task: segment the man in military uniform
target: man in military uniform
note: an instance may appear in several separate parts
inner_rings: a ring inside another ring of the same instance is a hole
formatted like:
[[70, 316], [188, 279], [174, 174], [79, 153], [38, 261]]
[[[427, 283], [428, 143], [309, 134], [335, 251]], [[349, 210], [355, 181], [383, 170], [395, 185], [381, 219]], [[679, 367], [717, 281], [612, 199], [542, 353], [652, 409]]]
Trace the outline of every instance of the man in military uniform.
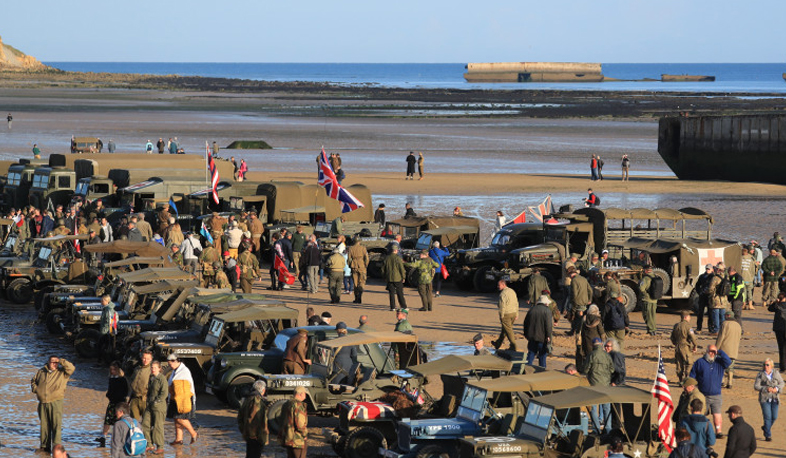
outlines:
[[147, 404], [147, 398], [149, 383], [151, 372], [151, 365], [153, 358], [151, 350], [145, 350], [142, 354], [140, 365], [134, 371], [130, 379], [130, 415], [138, 421], [143, 421], [143, 414]]
[[[585, 365], [585, 370], [590, 386], [611, 386], [611, 379], [614, 372], [614, 366], [612, 358], [605, 350], [602, 340], [596, 337], [593, 341], [594, 350], [588, 355]], [[610, 404], [606, 403], [592, 408], [593, 422], [596, 422], [596, 427], [601, 426], [600, 422], [606, 417], [604, 427], [607, 432], [611, 426]]]
[[594, 270], [598, 270], [602, 268], [602, 264], [600, 260], [600, 258], [598, 254], [593, 252], [590, 256], [588, 261], [587, 262], [587, 272], [588, 272], [594, 269]]
[[657, 330], [656, 319], [657, 300], [650, 297], [650, 286], [653, 278], [652, 271], [652, 266], [648, 265], [643, 268], [644, 275], [639, 284], [639, 288], [641, 296], [642, 310], [643, 319], [646, 325], [648, 334], [654, 336]]
[[54, 231], [53, 231], [56, 236], [59, 235], [68, 235], [72, 232], [67, 228], [65, 226], [65, 221], [62, 219], [58, 219], [56, 225], [57, 223], [57, 226]]
[[478, 333], [472, 338], [474, 349], [474, 356], [483, 355], [490, 355], [493, 353], [489, 349], [484, 346], [484, 341], [482, 333]]
[[579, 255], [575, 253], [571, 253], [569, 257], [563, 264], [562, 279], [563, 277], [563, 289], [565, 300], [562, 304], [560, 311], [564, 312], [569, 308], [571, 293], [571, 283], [572, 279], [569, 273], [570, 267], [576, 269], [576, 262], [578, 261]]
[[528, 282], [528, 299], [530, 306], [535, 304], [542, 294], [543, 290], [549, 289], [548, 281], [541, 273], [539, 268], [535, 268], [529, 277]]
[[355, 236], [353, 245], [349, 247], [347, 252], [354, 285], [354, 291], [355, 299], [352, 303], [362, 304], [362, 296], [366, 285], [367, 277], [367, 270], [370, 260], [366, 247], [361, 244], [359, 237]]
[[216, 248], [214, 248], [212, 243], [206, 241], [206, 246], [199, 258], [202, 269], [202, 287], [209, 288], [214, 284], [215, 280], [216, 271], [214, 267], [214, 262], [220, 262], [220, 258], [219, 253]]
[[40, 450], [50, 454], [53, 446], [61, 443], [63, 403], [67, 384], [75, 370], [75, 366], [65, 359], [50, 355], [46, 365], [39, 369], [31, 380], [31, 390], [36, 396], [39, 404], [37, 409], [40, 422]]
[[216, 250], [220, 253], [222, 248], [221, 239], [224, 234], [224, 226], [228, 223], [227, 219], [220, 216], [218, 212], [213, 212], [211, 217], [209, 220], [209, 225], [211, 233], [212, 238], [213, 238]]
[[592, 302], [593, 296], [593, 291], [587, 279], [579, 274], [578, 270], [574, 267], [568, 269], [568, 273], [570, 280], [570, 294], [569, 296], [571, 304], [570, 313], [572, 314], [571, 327], [569, 335], [573, 335], [579, 332], [583, 323], [585, 314], [587, 309]]
[[269, 403], [265, 397], [266, 387], [266, 383], [262, 380], [257, 380], [253, 385], [253, 392], [244, 399], [239, 409], [237, 419], [240, 432], [246, 443], [246, 458], [260, 458], [268, 441], [269, 434], [267, 414], [269, 406]]
[[325, 267], [328, 272], [328, 288], [331, 299], [331, 303], [335, 304], [340, 302], [341, 294], [341, 290], [343, 286], [344, 270], [346, 263], [344, 257], [337, 247], [328, 258], [325, 264]]
[[509, 288], [505, 280], [499, 280], [497, 285], [500, 292], [498, 303], [498, 309], [501, 326], [501, 331], [497, 340], [491, 342], [495, 349], [499, 349], [506, 338], [511, 342], [509, 347], [511, 351], [516, 351], [516, 342], [513, 330], [513, 325], [518, 318], [519, 304], [515, 291]]
[[176, 244], [173, 244], [170, 249], [171, 251], [170, 257], [173, 263], [183, 270], [184, 267], [184, 260], [182, 252], [180, 250], [180, 246]]
[[213, 266], [215, 273], [215, 279], [214, 283], [217, 289], [231, 289], [232, 285], [223, 269], [223, 264], [219, 261], [213, 262]]
[[404, 308], [396, 310], [396, 316], [397, 322], [393, 331], [400, 332], [411, 334], [413, 333], [413, 329], [411, 325], [408, 321], [408, 309]]
[[672, 419], [675, 423], [679, 425], [685, 417], [691, 414], [690, 410], [690, 405], [694, 399], [698, 399], [703, 405], [701, 412], [705, 414], [707, 406], [705, 396], [701, 393], [697, 387], [698, 383], [696, 379], [691, 377], [687, 377], [682, 381], [683, 390], [673, 414]]
[[707, 314], [707, 327], [710, 328], [709, 296], [709, 285], [714, 273], [714, 266], [708, 263], [705, 267], [705, 273], [700, 275], [696, 283], [695, 289], [698, 293], [697, 318], [697, 324], [696, 331], [701, 332], [703, 325], [705, 310]]
[[779, 259], [777, 251], [772, 249], [769, 256], [763, 260], [761, 267], [763, 274], [764, 285], [762, 294], [763, 304], [766, 308], [777, 300], [777, 296], [779, 292], [779, 286], [778, 282], [780, 274], [783, 270], [784, 266]]
[[390, 252], [386, 257], [383, 263], [382, 270], [383, 277], [387, 283], [386, 288], [389, 293], [389, 299], [390, 311], [395, 310], [396, 298], [398, 298], [399, 305], [402, 309], [406, 309], [407, 305], [403, 289], [403, 284], [406, 273], [403, 261], [398, 254], [399, 250], [399, 245], [393, 245]]
[[681, 383], [688, 374], [692, 366], [692, 353], [696, 351], [697, 345], [693, 331], [690, 325], [691, 316], [691, 312], [684, 309], [681, 313], [681, 321], [674, 325], [671, 336], [671, 340], [675, 347], [675, 358], [678, 378]]
[[264, 225], [258, 218], [256, 212], [252, 212], [249, 216], [250, 216], [249, 230], [251, 234], [252, 245], [254, 254], [259, 255], [261, 247], [261, 239], [263, 235], [265, 230]]
[[296, 386], [294, 393], [293, 400], [291, 400], [282, 408], [283, 414], [283, 426], [280, 432], [281, 443], [287, 451], [288, 458], [306, 458], [307, 452], [308, 413], [305, 401], [307, 394], [307, 389], [302, 386]]
[[164, 438], [164, 424], [166, 415], [168, 390], [168, 383], [167, 379], [161, 372], [160, 361], [153, 361], [150, 365], [150, 373], [147, 394], [147, 400], [141, 424], [148, 446], [148, 450], [155, 454], [163, 454]]
[[754, 281], [757, 267], [755, 258], [753, 255], [753, 249], [750, 245], [743, 248], [743, 254], [740, 265], [740, 274], [744, 283], [744, 293], [745, 297], [743, 307], [742, 309], [753, 310], [753, 303]]
[[306, 358], [306, 352], [308, 336], [308, 331], [301, 327], [296, 334], [290, 338], [287, 342], [283, 360], [283, 373], [299, 375], [305, 374], [306, 366], [311, 364], [311, 360]]
[[334, 219], [331, 224], [330, 235], [332, 237], [337, 237], [343, 233], [343, 224], [346, 218], [342, 215]]
[[432, 283], [435, 271], [438, 265], [434, 260], [429, 257], [428, 250], [422, 250], [417, 261], [405, 264], [410, 268], [417, 269], [418, 273], [417, 287], [422, 303], [422, 307], [419, 311], [432, 311], [433, 296], [432, 291]]
[[145, 213], [139, 213], [135, 215], [137, 219], [136, 227], [140, 232], [147, 242], [153, 240], [153, 232], [151, 226], [145, 219]]
[[725, 320], [725, 311], [729, 308], [728, 297], [720, 291], [720, 287], [724, 280], [725, 276], [725, 269], [720, 262], [715, 268], [715, 273], [710, 282], [708, 289], [710, 302], [711, 316], [709, 328], [711, 335], [717, 335], [721, 326]]
[[158, 233], [163, 236], [166, 229], [170, 224], [169, 220], [172, 216], [170, 212], [170, 206], [168, 203], [164, 203], [161, 209], [158, 211], [157, 215], [158, 223], [157, 221], [158, 229]]
[[248, 249], [241, 253], [238, 259], [238, 263], [240, 267], [240, 282], [241, 290], [245, 293], [251, 293], [254, 280], [260, 277], [259, 262], [256, 256]]
[[295, 233], [292, 234], [291, 243], [292, 241], [292, 249], [294, 274], [301, 284], [301, 288], [305, 287], [307, 283], [306, 278], [308, 274], [300, 269], [300, 260], [307, 241], [307, 236], [303, 233], [303, 229], [302, 225], [297, 225]]

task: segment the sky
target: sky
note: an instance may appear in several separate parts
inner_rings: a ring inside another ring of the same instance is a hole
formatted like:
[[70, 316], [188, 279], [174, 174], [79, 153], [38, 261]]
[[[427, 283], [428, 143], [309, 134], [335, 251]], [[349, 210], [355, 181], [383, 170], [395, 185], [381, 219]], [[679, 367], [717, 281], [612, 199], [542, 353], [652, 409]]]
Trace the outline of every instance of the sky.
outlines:
[[93, 0], [11, 0], [0, 6], [0, 35], [3, 41], [43, 61], [134, 62], [271, 62], [444, 63], [530, 61], [625, 63], [665, 63], [783, 62], [783, 19], [786, 15], [786, 1], [764, 0], [745, 2], [725, 0], [543, 0], [539, 1], [479, 0], [320, 1], [230, 0], [135, 0], [131, 1]]

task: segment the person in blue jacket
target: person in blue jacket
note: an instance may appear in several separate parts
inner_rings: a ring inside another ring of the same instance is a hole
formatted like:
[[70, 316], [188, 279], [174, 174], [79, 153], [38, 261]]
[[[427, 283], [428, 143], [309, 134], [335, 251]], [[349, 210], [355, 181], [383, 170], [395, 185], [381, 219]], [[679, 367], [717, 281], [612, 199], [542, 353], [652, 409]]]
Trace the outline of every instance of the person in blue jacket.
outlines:
[[439, 297], [443, 278], [442, 269], [447, 269], [443, 264], [445, 259], [450, 253], [448, 249], [441, 247], [440, 242], [434, 240], [432, 247], [429, 251], [429, 257], [435, 261], [438, 265], [435, 271], [433, 288], [435, 293], [434, 296]]
[[731, 364], [731, 360], [727, 354], [714, 345], [710, 345], [703, 357], [695, 361], [690, 373], [690, 377], [696, 379], [698, 383], [697, 387], [701, 393], [705, 396], [707, 405], [712, 415], [716, 431], [716, 437], [722, 438], [722, 392], [721, 392], [725, 371]]
[[686, 416], [682, 421], [680, 425], [688, 430], [691, 436], [691, 441], [695, 446], [700, 448], [704, 452], [709, 447], [713, 446], [716, 442], [716, 438], [713, 426], [703, 413], [704, 409], [704, 405], [700, 399], [694, 399], [690, 405], [691, 414]]

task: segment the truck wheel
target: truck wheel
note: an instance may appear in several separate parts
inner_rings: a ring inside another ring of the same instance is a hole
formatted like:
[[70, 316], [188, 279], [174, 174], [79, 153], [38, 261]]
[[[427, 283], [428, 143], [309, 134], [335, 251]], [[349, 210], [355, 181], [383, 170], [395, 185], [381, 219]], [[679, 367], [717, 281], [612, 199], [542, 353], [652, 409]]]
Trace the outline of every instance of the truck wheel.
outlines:
[[335, 453], [340, 457], [344, 457], [348, 435], [342, 435], [331, 441], [331, 445]]
[[50, 310], [45, 317], [45, 325], [49, 333], [59, 335], [63, 334], [64, 330], [60, 326], [62, 319], [62, 314], [64, 313], [64, 309], [60, 308]]
[[448, 278], [454, 278], [456, 285], [460, 290], [465, 291], [471, 291], [474, 287], [474, 281], [473, 283], [474, 276], [474, 272], [470, 271], [466, 274], [456, 273], [455, 277], [451, 275], [452, 276]]
[[347, 458], [374, 458], [378, 457], [380, 448], [388, 448], [386, 440], [381, 432], [375, 428], [371, 427], [361, 427], [353, 431], [347, 436], [344, 456]]
[[98, 358], [100, 354], [99, 342], [102, 334], [96, 329], [85, 329], [78, 334], [74, 342], [75, 349], [78, 355], [84, 358]]
[[495, 280], [490, 280], [486, 278], [486, 274], [492, 270], [492, 266], [480, 266], [477, 270], [474, 276], [473, 282], [476, 291], [483, 293], [490, 293], [494, 291], [496, 282]]
[[46, 305], [45, 302], [48, 302], [48, 294], [54, 290], [54, 286], [48, 286], [43, 289], [35, 293], [34, 300], [34, 306], [36, 310], [41, 310]]
[[230, 383], [226, 393], [227, 402], [231, 408], [238, 409], [240, 406], [243, 399], [250, 388], [250, 385], [254, 383], [256, 379], [254, 377], [247, 375], [242, 375], [233, 379]]
[[436, 444], [431, 444], [425, 446], [416, 453], [416, 458], [455, 458], [457, 455], [453, 447], [440, 445]]
[[670, 288], [671, 284], [671, 280], [669, 275], [664, 269], [658, 268], [653, 268], [653, 275], [661, 278], [663, 282], [663, 295], [669, 295]]
[[33, 298], [33, 294], [34, 294], [31, 281], [26, 278], [18, 278], [10, 282], [6, 290], [8, 298], [16, 304], [25, 304], [30, 302]]
[[623, 298], [623, 304], [627, 313], [631, 313], [638, 309], [638, 299], [636, 294], [634, 290], [630, 287], [626, 285], [621, 285], [621, 290]]
[[268, 409], [267, 416], [268, 424], [268, 428], [271, 435], [277, 435], [280, 431], [280, 427], [283, 416], [283, 409], [284, 405], [289, 401], [285, 399], [281, 399], [272, 403]]

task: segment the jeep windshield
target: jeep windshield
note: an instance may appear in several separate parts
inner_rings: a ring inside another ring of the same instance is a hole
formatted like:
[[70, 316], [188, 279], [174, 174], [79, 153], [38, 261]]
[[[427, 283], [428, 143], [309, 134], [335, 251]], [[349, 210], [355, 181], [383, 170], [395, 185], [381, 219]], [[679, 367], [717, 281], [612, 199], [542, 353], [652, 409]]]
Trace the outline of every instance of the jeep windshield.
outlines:
[[52, 248], [46, 246], [42, 246], [39, 251], [38, 255], [38, 259], [43, 261], [47, 261], [49, 258], [51, 254], [52, 250]]
[[467, 385], [463, 394], [462, 399], [457, 412], [457, 417], [466, 419], [477, 423], [482, 418], [487, 396], [487, 391], [479, 388]]
[[88, 183], [89, 182], [80, 180], [77, 184], [76, 188], [74, 192], [75, 195], [83, 196], [83, 197], [87, 195], [88, 191]]
[[491, 246], [504, 246], [508, 244], [510, 240], [511, 234], [510, 230], [501, 230], [494, 235], [491, 242]]
[[550, 407], [533, 402], [529, 402], [526, 414], [520, 430], [520, 434], [528, 439], [534, 440], [543, 443], [548, 436], [549, 428], [554, 411], [554, 409]]
[[13, 234], [10, 234], [7, 239], [4, 246], [4, 250], [13, 251], [14, 248], [17, 240], [17, 236]]
[[422, 233], [419, 237], [415, 245], [415, 250], [427, 250], [431, 248], [432, 234]]

